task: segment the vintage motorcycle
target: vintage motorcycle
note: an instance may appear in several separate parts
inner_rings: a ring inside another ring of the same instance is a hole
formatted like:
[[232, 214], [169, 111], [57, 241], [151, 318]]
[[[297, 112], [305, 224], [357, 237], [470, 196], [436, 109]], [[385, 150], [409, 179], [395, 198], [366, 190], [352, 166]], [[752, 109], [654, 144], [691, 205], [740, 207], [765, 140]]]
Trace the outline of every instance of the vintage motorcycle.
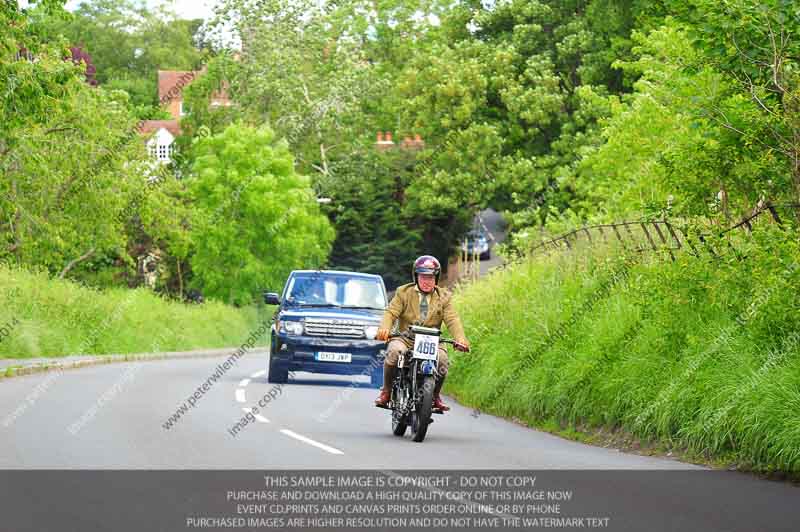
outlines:
[[438, 372], [438, 351], [440, 342], [455, 345], [454, 340], [440, 338], [441, 333], [440, 329], [418, 326], [410, 326], [410, 332], [391, 336], [411, 339], [414, 343], [413, 347], [405, 351], [399, 359], [397, 374], [393, 383], [388, 408], [392, 410], [392, 429], [395, 436], [403, 436], [410, 425], [412, 439], [416, 442], [422, 442], [426, 435], [428, 427], [433, 421], [431, 417], [433, 413], [443, 414], [442, 410], [433, 410], [433, 394]]

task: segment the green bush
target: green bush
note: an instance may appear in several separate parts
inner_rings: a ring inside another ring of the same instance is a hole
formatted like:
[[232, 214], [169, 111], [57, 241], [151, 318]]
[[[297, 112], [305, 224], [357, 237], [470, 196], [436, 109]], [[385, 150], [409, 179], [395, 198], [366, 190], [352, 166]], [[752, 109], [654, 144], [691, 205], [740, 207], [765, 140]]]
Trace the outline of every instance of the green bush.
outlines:
[[31, 273], [25, 270], [0, 265], [0, 325], [11, 323], [9, 334], [0, 341], [0, 358], [53, 357], [74, 354], [100, 354], [190, 350], [200, 348], [215, 348], [239, 345], [246, 340], [258, 320], [255, 308], [237, 309], [212, 301], [199, 305], [189, 305], [166, 300], [146, 289], [129, 290], [125, 289], [95, 290], [67, 281], [52, 280], [45, 273]]
[[455, 354], [447, 389], [467, 405], [535, 424], [556, 422], [560, 425], [620, 429], [642, 439], [679, 447], [714, 460], [736, 461], [740, 466], [761, 470], [800, 471], [800, 343], [799, 250], [796, 236], [765, 226], [750, 239], [736, 234], [730, 242], [715, 242], [716, 250], [729, 250], [716, 259], [708, 253], [699, 258], [683, 253], [672, 263], [667, 256], [640, 255], [626, 268], [622, 251], [613, 248], [575, 251], [557, 256], [539, 257], [515, 264], [459, 291], [456, 299], [475, 350], [469, 355]]
[[237, 123], [227, 127], [222, 133], [201, 139], [194, 149], [196, 158], [192, 168], [196, 175], [188, 180], [196, 212], [191, 233], [195, 249], [190, 261], [195, 281], [205, 294], [238, 306], [251, 304], [260, 291], [283, 282], [293, 269], [320, 267], [326, 262], [335, 234], [327, 218], [322, 215], [309, 179], [295, 173], [292, 155], [285, 140], [278, 139], [268, 126], [257, 128]]

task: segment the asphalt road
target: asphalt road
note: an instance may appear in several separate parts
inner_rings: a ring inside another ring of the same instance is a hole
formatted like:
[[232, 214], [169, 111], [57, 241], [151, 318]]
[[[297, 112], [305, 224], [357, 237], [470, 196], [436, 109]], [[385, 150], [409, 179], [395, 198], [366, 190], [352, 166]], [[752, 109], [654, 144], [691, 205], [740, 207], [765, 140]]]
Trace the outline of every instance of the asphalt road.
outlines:
[[[376, 391], [365, 384], [355, 387], [351, 378], [301, 374], [279, 389], [265, 381], [266, 353], [250, 353], [209, 389], [168, 431], [163, 425], [174, 412], [212, 374], [224, 358], [155, 361], [101, 365], [56, 373], [45, 373], [9, 379], [0, 384], [0, 469], [98, 468], [102, 469], [269, 468], [439, 468], [678, 469], [695, 467], [672, 460], [633, 455], [568, 441], [485, 414], [475, 417], [470, 409], [451, 403], [452, 411], [436, 417], [423, 444], [425, 453], [408, 436], [399, 439], [391, 434], [389, 412], [372, 406]], [[270, 391], [275, 398], [233, 436], [230, 430]]]
[[[225, 357], [110, 364], [17, 377], [0, 382], [0, 511], [0, 531], [80, 530], [163, 531], [185, 530], [183, 522], [190, 515], [216, 515], [230, 486], [246, 485], [268, 470], [369, 470], [396, 477], [404, 470], [479, 470], [536, 471], [552, 483], [579, 487], [580, 507], [592, 515], [611, 516], [610, 531], [792, 531], [800, 518], [799, 488], [738, 473], [710, 471], [669, 459], [640, 456], [572, 442], [485, 414], [473, 416], [472, 411], [451, 401], [452, 411], [436, 417], [423, 444], [391, 435], [389, 412], [372, 406], [376, 391], [345, 377], [335, 378], [301, 374], [282, 387], [266, 383], [266, 353], [249, 353], [203, 393], [192, 407], [167, 430], [164, 422], [215, 372]], [[124, 476], [90, 477], [78, 471], [72, 477], [50, 471], [14, 471], [20, 470], [134, 470]], [[260, 398], [275, 397], [243, 426], [244, 411], [258, 405]], [[176, 470], [174, 478], [140, 470]], [[130, 476], [138, 471], [150, 476]]]
[[474, 222], [475, 227], [482, 229], [487, 234], [490, 244], [491, 251], [489, 259], [481, 260], [479, 266], [479, 277], [487, 274], [489, 270], [503, 264], [503, 260], [496, 252], [496, 245], [504, 242], [508, 234], [506, 222], [500, 213], [490, 208], [482, 211], [476, 215]]
[[[123, 511], [126, 530], [177, 530], [170, 519], [212, 507], [218, 497], [216, 492], [201, 493], [196, 476], [182, 477], [186, 485], [178, 491], [173, 484], [154, 485], [154, 477], [124, 478], [129, 491], [108, 499], [104, 512], [89, 512], [84, 503], [62, 497], [58, 511], [23, 527], [32, 513], [39, 515], [38, 499], [24, 495], [30, 493], [59, 498], [62, 491], [85, 480], [85, 500], [103, 501], [106, 489], [117, 489], [120, 483], [98, 484], [98, 479], [55, 477], [13, 476], [16, 470], [219, 470], [261, 471], [272, 470], [376, 470], [392, 476], [403, 470], [508, 470], [590, 475], [576, 481], [590, 497], [581, 499], [598, 512], [615, 516], [610, 530], [752, 531], [790, 531], [800, 519], [800, 488], [732, 472], [714, 472], [672, 459], [641, 456], [569, 441], [460, 406], [450, 399], [451, 411], [435, 419], [423, 444], [391, 435], [390, 412], [372, 406], [377, 391], [368, 387], [367, 378], [333, 377], [299, 373], [285, 386], [266, 383], [267, 352], [253, 351], [244, 357], [221, 377], [199, 392], [226, 357], [118, 363], [4, 379], [0, 384], [0, 505], [6, 519], [0, 521], [0, 532], [13, 521], [15, 530], [50, 530], [53, 522], [94, 519], [80, 528], [62, 527], [58, 530], [103, 530]], [[495, 212], [484, 213], [484, 222], [499, 241], [504, 237], [502, 220]], [[125, 502], [131, 497], [154, 512], [143, 514]], [[176, 418], [175, 414], [195, 391], [194, 405]], [[643, 476], [621, 478], [619, 470]], [[176, 514], [162, 519], [159, 512]], [[483, 261], [482, 271], [493, 265]]]

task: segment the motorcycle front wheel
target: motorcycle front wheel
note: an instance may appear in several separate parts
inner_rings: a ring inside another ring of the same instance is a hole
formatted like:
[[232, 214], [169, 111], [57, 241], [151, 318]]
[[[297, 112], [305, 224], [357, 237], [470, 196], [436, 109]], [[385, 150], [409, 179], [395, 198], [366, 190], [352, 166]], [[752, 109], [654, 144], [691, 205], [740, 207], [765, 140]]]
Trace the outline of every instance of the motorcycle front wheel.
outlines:
[[401, 394], [401, 390], [395, 385], [393, 388], [393, 400], [394, 408], [392, 412], [392, 431], [395, 436], [403, 437], [405, 433], [408, 425], [404, 410], [400, 400]]
[[432, 412], [433, 394], [435, 383], [435, 376], [429, 375], [422, 379], [421, 396], [411, 413], [411, 435], [414, 442], [422, 442], [426, 435]]

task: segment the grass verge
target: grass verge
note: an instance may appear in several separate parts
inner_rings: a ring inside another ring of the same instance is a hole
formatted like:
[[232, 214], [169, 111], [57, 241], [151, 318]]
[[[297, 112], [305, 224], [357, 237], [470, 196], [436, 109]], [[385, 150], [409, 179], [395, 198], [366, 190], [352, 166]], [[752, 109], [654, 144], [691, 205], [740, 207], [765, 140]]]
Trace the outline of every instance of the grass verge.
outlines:
[[660, 255], [638, 254], [632, 258], [615, 248], [597, 248], [519, 262], [459, 291], [455, 299], [474, 347], [472, 354], [454, 354], [446, 390], [466, 405], [575, 438], [578, 432], [587, 438], [619, 435], [655, 450], [664, 449], [714, 465], [726, 464], [761, 473], [800, 474], [800, 305], [800, 252], [796, 236], [768, 227], [750, 238], [731, 241], [735, 249], [719, 257], [679, 255], [674, 263]]
[[67, 281], [50, 279], [46, 274], [32, 273], [22, 269], [0, 265], [0, 331], [4, 331], [0, 340], [0, 358], [56, 357], [72, 354], [142, 353], [228, 347], [242, 344], [258, 321], [256, 308], [238, 309], [213, 301], [198, 305], [189, 305], [164, 299], [147, 289], [115, 289], [99, 291]]

